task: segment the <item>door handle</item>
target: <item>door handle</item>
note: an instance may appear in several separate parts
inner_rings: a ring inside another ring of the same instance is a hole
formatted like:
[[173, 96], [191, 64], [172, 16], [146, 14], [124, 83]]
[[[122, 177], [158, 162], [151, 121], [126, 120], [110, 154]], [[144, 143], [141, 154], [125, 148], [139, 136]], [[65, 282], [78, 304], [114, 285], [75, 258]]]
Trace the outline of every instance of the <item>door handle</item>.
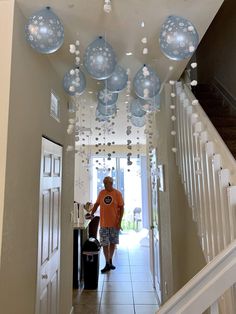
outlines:
[[48, 279], [48, 275], [47, 274], [43, 274], [45, 275], [42, 275], [42, 279]]

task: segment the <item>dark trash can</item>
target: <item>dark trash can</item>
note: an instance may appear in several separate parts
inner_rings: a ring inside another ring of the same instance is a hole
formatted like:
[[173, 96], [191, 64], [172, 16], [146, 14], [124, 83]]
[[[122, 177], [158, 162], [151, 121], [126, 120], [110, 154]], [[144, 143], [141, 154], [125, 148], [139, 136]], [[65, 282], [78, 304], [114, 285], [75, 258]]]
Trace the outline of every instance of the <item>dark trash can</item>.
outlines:
[[98, 285], [99, 271], [99, 262], [100, 244], [98, 240], [94, 238], [90, 237], [84, 244], [83, 249], [82, 255], [83, 253], [84, 274], [84, 289], [88, 289], [90, 290], [97, 289]]

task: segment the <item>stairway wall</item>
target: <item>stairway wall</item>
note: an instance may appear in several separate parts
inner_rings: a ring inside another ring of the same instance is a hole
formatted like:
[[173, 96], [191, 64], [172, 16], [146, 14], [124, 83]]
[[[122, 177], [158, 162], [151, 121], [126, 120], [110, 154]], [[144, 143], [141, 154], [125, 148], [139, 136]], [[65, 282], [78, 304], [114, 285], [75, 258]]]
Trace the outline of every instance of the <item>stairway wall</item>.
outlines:
[[211, 83], [216, 79], [222, 87], [228, 92], [233, 99], [236, 99], [235, 81], [236, 69], [235, 57], [236, 51], [236, 43], [235, 39], [236, 35], [236, 18], [235, 20], [236, 2], [233, 0], [226, 0], [223, 4], [202, 40], [197, 51], [198, 73], [198, 79], [199, 83]]
[[166, 84], [165, 95], [162, 96], [161, 111], [157, 113], [154, 121], [153, 130], [156, 139], [154, 144], [157, 148], [158, 163], [164, 165], [165, 179], [165, 192], [159, 192], [160, 216], [161, 259], [162, 269], [162, 286], [167, 283], [168, 293], [164, 295], [164, 302], [178, 290], [201, 269], [206, 265], [198, 237], [196, 224], [192, 221], [191, 210], [188, 204], [178, 170], [175, 159], [175, 155], [171, 150], [174, 145], [174, 137], [170, 134], [172, 127], [170, 104], [170, 86]]

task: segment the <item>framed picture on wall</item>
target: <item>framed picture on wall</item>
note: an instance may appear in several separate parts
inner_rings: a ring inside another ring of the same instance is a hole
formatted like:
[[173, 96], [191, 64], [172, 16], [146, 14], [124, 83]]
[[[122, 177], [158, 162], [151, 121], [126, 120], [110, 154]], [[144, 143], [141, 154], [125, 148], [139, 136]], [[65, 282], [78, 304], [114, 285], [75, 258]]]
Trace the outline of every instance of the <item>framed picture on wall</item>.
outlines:
[[158, 165], [158, 170], [159, 186], [159, 191], [165, 192], [163, 191], [165, 191], [164, 180], [164, 165]]
[[50, 109], [50, 114], [53, 118], [59, 122], [60, 122], [60, 100], [59, 98], [53, 90], [51, 90], [51, 94]]

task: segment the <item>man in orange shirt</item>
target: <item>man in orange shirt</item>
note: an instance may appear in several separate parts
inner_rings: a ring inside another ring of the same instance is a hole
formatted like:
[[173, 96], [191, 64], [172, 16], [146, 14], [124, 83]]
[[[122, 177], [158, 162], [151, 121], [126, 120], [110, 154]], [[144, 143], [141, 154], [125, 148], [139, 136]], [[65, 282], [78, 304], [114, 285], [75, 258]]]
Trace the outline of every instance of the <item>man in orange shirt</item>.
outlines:
[[115, 245], [119, 243], [119, 234], [121, 227], [121, 223], [124, 211], [124, 203], [121, 192], [113, 188], [113, 179], [110, 177], [105, 177], [103, 181], [105, 189], [100, 192], [91, 212], [92, 216], [100, 205], [100, 242], [103, 248], [104, 253], [106, 261], [106, 266], [100, 271], [103, 273], [115, 269], [115, 267], [112, 263], [112, 259], [115, 248]]

